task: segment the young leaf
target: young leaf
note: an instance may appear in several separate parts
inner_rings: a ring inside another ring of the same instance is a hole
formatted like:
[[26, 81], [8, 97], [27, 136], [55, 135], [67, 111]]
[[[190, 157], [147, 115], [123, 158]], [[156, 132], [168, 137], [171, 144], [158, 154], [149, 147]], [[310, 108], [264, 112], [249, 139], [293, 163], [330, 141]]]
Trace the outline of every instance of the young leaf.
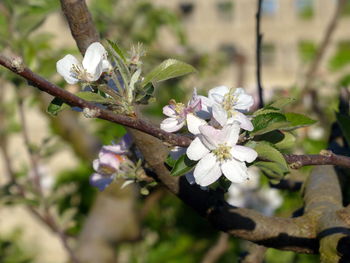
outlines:
[[290, 126], [285, 128], [285, 130], [290, 130], [294, 129], [311, 125], [315, 123], [316, 123], [316, 121], [302, 114], [294, 113], [286, 113], [284, 114], [287, 120], [290, 124]]
[[153, 82], [158, 82], [177, 77], [185, 75], [196, 71], [194, 67], [184, 62], [179, 61], [175, 59], [169, 59], [164, 61], [150, 72], [145, 77], [142, 83], [143, 87], [147, 85], [148, 83]]
[[279, 141], [280, 142], [275, 143], [275, 147], [280, 150], [290, 149], [291, 148], [295, 145], [296, 139], [294, 135], [290, 132], [282, 132], [284, 136], [283, 140]]
[[336, 116], [337, 121], [344, 136], [348, 144], [350, 145], [350, 116], [343, 114], [337, 113]]
[[[109, 50], [112, 55], [111, 57], [115, 64], [123, 80], [123, 84], [126, 90], [128, 90], [128, 86], [131, 78], [131, 75], [128, 66], [126, 65], [125, 56], [123, 60], [123, 54], [117, 45], [111, 41], [108, 41], [109, 45]], [[122, 56], [120, 55], [121, 53], [122, 55]]]
[[257, 142], [253, 143], [255, 144], [250, 143], [248, 146], [252, 147], [258, 153], [258, 157], [279, 164], [284, 171], [289, 171], [289, 168], [283, 156], [280, 152], [280, 151], [275, 148], [271, 143], [264, 141], [261, 141]]
[[255, 163], [255, 166], [259, 167], [263, 173], [267, 176], [272, 183], [278, 183], [287, 172], [278, 164], [273, 162], [270, 162], [260, 161]]
[[290, 126], [289, 123], [284, 115], [284, 114], [276, 112], [269, 112], [271, 113], [262, 114], [255, 117], [252, 121], [254, 128], [254, 130], [250, 133], [253, 135], [258, 135], [266, 133], [281, 128]]
[[64, 103], [61, 99], [57, 98], [54, 98], [49, 105], [47, 109], [47, 112], [50, 114], [54, 116], [57, 116], [58, 112], [60, 112], [61, 111], [64, 104], [68, 106], [68, 105]]
[[78, 97], [91, 102], [102, 103], [112, 103], [113, 101], [112, 99], [106, 98], [97, 93], [89, 92], [78, 92], [74, 94]]
[[194, 167], [197, 162], [193, 161], [188, 158], [186, 154], [184, 154], [178, 159], [174, 165], [172, 170], [171, 171], [171, 175], [174, 176], [180, 176], [185, 174], [191, 171]]
[[293, 98], [283, 98], [279, 99], [267, 105], [266, 107], [271, 107], [275, 108], [280, 109], [286, 106], [291, 103], [295, 102], [295, 99]]
[[110, 40], [107, 40], [109, 44], [113, 49], [119, 56], [123, 61], [125, 64], [126, 62], [125, 52], [117, 45], [118, 44]]

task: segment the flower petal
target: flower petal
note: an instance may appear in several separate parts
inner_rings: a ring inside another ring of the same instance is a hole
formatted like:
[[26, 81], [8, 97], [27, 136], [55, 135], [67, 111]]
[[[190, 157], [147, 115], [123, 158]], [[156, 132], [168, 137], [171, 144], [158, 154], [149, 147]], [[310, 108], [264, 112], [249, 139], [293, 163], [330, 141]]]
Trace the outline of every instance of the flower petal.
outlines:
[[210, 90], [209, 90], [208, 94], [208, 98], [213, 101], [219, 104], [221, 104], [223, 101], [225, 95], [229, 92], [229, 88], [225, 86], [219, 86], [214, 88]]
[[200, 126], [205, 125], [207, 124], [205, 120], [201, 119], [193, 114], [192, 113], [188, 113], [190, 114], [187, 114], [186, 119], [188, 129], [192, 134], [197, 135], [200, 133], [199, 128]]
[[237, 88], [234, 93], [234, 95], [237, 100], [237, 101], [234, 106], [235, 109], [239, 110], [248, 111], [253, 104], [254, 104], [254, 100], [252, 96], [248, 94], [245, 93], [244, 89], [240, 88]]
[[212, 108], [213, 118], [222, 126], [224, 126], [226, 124], [227, 120], [227, 112], [218, 104], [214, 104]]
[[99, 169], [102, 165], [104, 167], [108, 167], [111, 171], [109, 172], [113, 173], [117, 170], [119, 169], [121, 161], [123, 160], [123, 157], [117, 154], [107, 151], [105, 151], [102, 149], [99, 155]]
[[231, 182], [236, 183], [242, 183], [250, 178], [247, 172], [247, 168], [244, 162], [240, 162], [233, 159], [225, 162], [221, 164], [221, 169], [223, 173]]
[[221, 171], [220, 166], [216, 159], [215, 155], [212, 153], [208, 153], [204, 158], [199, 161], [195, 168], [194, 172], [194, 176], [197, 184], [204, 187], [209, 185], [213, 183], [219, 179], [222, 174]]
[[104, 61], [107, 57], [107, 53], [104, 47], [98, 42], [94, 42], [87, 48], [82, 64], [88, 75], [87, 77], [89, 81], [95, 81], [99, 79], [103, 71], [104, 67], [103, 59]]
[[93, 160], [93, 164], [92, 162], [93, 165], [93, 169], [97, 172], [99, 169], [100, 163], [99, 159], [97, 159]]
[[212, 106], [214, 103], [213, 101], [204, 96], [199, 95], [198, 97], [201, 101], [201, 110], [200, 110], [196, 112], [197, 116], [198, 116], [203, 119], [210, 119], [212, 115]]
[[240, 124], [241, 128], [248, 131], [252, 131], [254, 128], [254, 127], [251, 121], [247, 116], [240, 112], [236, 111], [235, 111], [232, 117], [227, 122], [227, 123], [231, 123], [233, 121], [238, 121]]
[[179, 130], [184, 126], [185, 122], [186, 121], [179, 122], [177, 118], [167, 118], [161, 122], [160, 127], [163, 130], [167, 132], [175, 132]]
[[189, 159], [196, 161], [202, 158], [210, 152], [211, 151], [207, 148], [205, 146], [197, 136], [191, 143], [189, 147], [187, 149], [186, 153]]
[[240, 127], [239, 123], [235, 121], [231, 124], [227, 125], [226, 124], [223, 128], [219, 137], [219, 143], [225, 143], [229, 146], [237, 145], [236, 144], [237, 142], [239, 137]]
[[76, 84], [79, 80], [73, 76], [71, 70], [74, 64], [75, 65], [81, 68], [81, 65], [79, 61], [72, 55], [69, 54], [67, 55], [56, 63], [56, 68], [58, 73], [64, 78], [67, 83], [72, 84]]
[[244, 162], [242, 161], [249, 162], [249, 163], [254, 161], [257, 157], [257, 152], [251, 148], [244, 146], [239, 145], [235, 145], [231, 148], [230, 152], [232, 156], [238, 160]]
[[90, 176], [90, 185], [91, 185], [98, 188], [101, 192], [102, 191], [107, 187], [113, 182], [113, 179], [110, 177], [106, 177], [97, 173], [95, 173]]
[[169, 117], [176, 117], [176, 115], [177, 115], [175, 110], [173, 109], [175, 108], [170, 105], [167, 105], [163, 107], [163, 114]]
[[216, 148], [221, 142], [222, 144], [222, 140], [221, 136], [222, 136], [221, 130], [215, 129], [214, 127], [207, 125], [203, 125], [199, 127], [199, 131], [200, 130], [202, 136], [200, 138], [203, 143], [208, 149], [212, 150]]

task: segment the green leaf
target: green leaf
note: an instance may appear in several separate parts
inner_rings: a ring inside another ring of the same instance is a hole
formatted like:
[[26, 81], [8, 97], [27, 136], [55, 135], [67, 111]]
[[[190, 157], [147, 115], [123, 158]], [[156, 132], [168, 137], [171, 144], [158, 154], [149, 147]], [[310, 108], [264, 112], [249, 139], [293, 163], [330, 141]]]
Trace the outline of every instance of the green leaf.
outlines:
[[348, 144], [350, 145], [350, 116], [344, 114], [338, 113], [337, 112], [336, 117], [337, 121], [344, 136]]
[[283, 156], [280, 152], [280, 151], [275, 148], [272, 144], [266, 141], [264, 141], [252, 142], [252, 141], [245, 145], [248, 146], [252, 148], [258, 153], [258, 157], [264, 160], [267, 160], [279, 164], [284, 171], [289, 171], [289, 168]]
[[259, 167], [264, 174], [264, 175], [268, 177], [272, 183], [278, 183], [283, 177], [287, 172], [278, 164], [273, 162], [268, 162], [260, 161], [253, 164], [258, 167]]
[[290, 124], [290, 126], [285, 128], [285, 130], [290, 130], [294, 129], [311, 125], [315, 123], [316, 123], [316, 121], [302, 114], [296, 113], [286, 113], [284, 114], [287, 120]]
[[271, 107], [275, 108], [280, 109], [296, 101], [294, 98], [282, 98], [280, 99], [279, 99], [267, 105], [266, 107]]
[[295, 136], [292, 133], [288, 132], [282, 132], [284, 136], [283, 140], [274, 144], [275, 147], [281, 150], [289, 149], [293, 147], [294, 147], [296, 140]]
[[125, 64], [127, 61], [125, 56], [125, 52], [117, 45], [118, 44], [112, 41], [108, 40], [107, 40], [109, 44], [113, 49], [119, 56], [124, 62]]
[[142, 81], [142, 86], [146, 86], [148, 83], [153, 82], [158, 82], [177, 77], [185, 75], [194, 72], [196, 72], [196, 69], [192, 66], [186, 63], [179, 61], [175, 59], [169, 59], [164, 61], [145, 76], [143, 83]]
[[269, 143], [268, 142], [260, 141], [262, 142], [257, 142], [257, 144], [255, 148], [255, 150], [258, 154], [259, 157], [275, 162], [281, 165], [281, 167], [288, 171], [289, 169], [288, 165], [283, 156], [280, 152]]
[[64, 103], [61, 99], [57, 98], [54, 98], [49, 105], [47, 109], [47, 112], [54, 116], [57, 116], [58, 112], [60, 112], [61, 111], [64, 104], [68, 106], [68, 105]]
[[278, 129], [289, 126], [289, 123], [284, 115], [284, 114], [276, 112], [269, 112], [271, 113], [261, 114], [255, 117], [252, 121], [254, 128], [254, 129], [251, 133], [251, 135], [258, 135], [262, 134]]
[[174, 166], [177, 160], [173, 159], [170, 154], [169, 154], [166, 160], [165, 161], [166, 164], [171, 167], [175, 167]]
[[[112, 58], [115, 63], [118, 70], [123, 80], [123, 84], [124, 84], [126, 90], [128, 90], [128, 86], [130, 82], [131, 76], [128, 66], [126, 65], [126, 61], [124, 55], [123, 57], [123, 53], [116, 44], [111, 41], [108, 40], [110, 53], [112, 54]], [[119, 54], [120, 52], [122, 55], [122, 56]], [[117, 50], [113, 49], [116, 48], [117, 48]], [[124, 56], [124, 60], [123, 58]]]
[[172, 170], [171, 171], [171, 175], [174, 176], [180, 176], [185, 174], [191, 171], [194, 167], [197, 162], [189, 159], [186, 154], [185, 154], [181, 156], [175, 163]]
[[73, 95], [79, 96], [78, 97], [88, 101], [90, 102], [103, 103], [112, 103], [113, 101], [112, 99], [108, 98], [106, 98], [97, 93], [89, 92], [78, 92]]
[[139, 103], [140, 104], [148, 104], [148, 101], [153, 97], [154, 87], [152, 83], [148, 83], [146, 86], [140, 89], [136, 92], [135, 98], [135, 102]]

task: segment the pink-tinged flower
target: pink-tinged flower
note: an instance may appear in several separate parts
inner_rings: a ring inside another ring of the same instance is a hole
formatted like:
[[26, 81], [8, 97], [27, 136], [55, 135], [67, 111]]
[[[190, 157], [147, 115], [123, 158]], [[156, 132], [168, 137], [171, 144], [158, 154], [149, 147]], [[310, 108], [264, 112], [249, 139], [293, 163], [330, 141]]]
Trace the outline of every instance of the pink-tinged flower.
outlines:
[[129, 135], [127, 133], [118, 144], [113, 145], [103, 146], [99, 154], [99, 158], [93, 161], [93, 167], [96, 172], [90, 176], [90, 185], [97, 187], [101, 192], [111, 183], [112, 183], [117, 174], [121, 172], [123, 163], [128, 160], [125, 155], [130, 147], [131, 143]]
[[236, 145], [239, 137], [240, 126], [238, 122], [233, 122], [232, 124], [224, 126], [221, 130], [213, 128], [212, 126], [206, 125], [199, 126], [200, 133], [191, 143], [186, 152], [188, 158], [195, 161], [199, 161], [196, 166], [194, 172], [194, 177], [197, 184], [204, 187], [214, 183], [223, 174], [232, 182], [241, 183], [249, 178], [245, 162], [253, 162], [257, 157], [257, 152], [254, 150], [248, 147]]
[[197, 95], [196, 90], [195, 90], [192, 97], [187, 106], [182, 103], [177, 103], [172, 99], [167, 106], [163, 107], [163, 113], [169, 117], [162, 121], [160, 125], [161, 129], [168, 132], [175, 132], [179, 130], [187, 124], [187, 126], [190, 132], [195, 134], [200, 132], [196, 128], [201, 124], [206, 124], [205, 121], [195, 116], [195, 113], [201, 109], [201, 99]]
[[238, 121], [243, 129], [250, 131], [254, 129], [253, 125], [248, 117], [241, 112], [247, 112], [254, 103], [253, 97], [245, 93], [245, 91], [241, 88], [234, 89], [224, 86], [220, 86], [210, 90], [208, 93], [208, 98], [205, 97], [201, 97], [202, 103], [202, 111], [206, 111], [211, 113], [214, 119], [222, 126], [226, 125], [231, 124], [235, 121]]
[[84, 57], [82, 63], [76, 59], [77, 58], [70, 54], [67, 55], [56, 63], [57, 72], [65, 79], [67, 83], [71, 84], [75, 84], [81, 81], [86, 82], [90, 82], [97, 81], [100, 77], [103, 72], [107, 72], [111, 69], [111, 65], [107, 59], [107, 52], [103, 46], [98, 42], [93, 42], [87, 49]]

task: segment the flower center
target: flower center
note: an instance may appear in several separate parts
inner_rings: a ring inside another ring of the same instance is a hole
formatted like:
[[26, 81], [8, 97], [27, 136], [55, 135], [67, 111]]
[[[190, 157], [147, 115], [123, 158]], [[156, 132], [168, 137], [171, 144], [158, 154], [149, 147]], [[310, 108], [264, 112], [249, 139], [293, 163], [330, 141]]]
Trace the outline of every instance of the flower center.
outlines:
[[224, 99], [222, 105], [225, 110], [228, 114], [228, 117], [232, 117], [234, 115], [235, 111], [234, 106], [235, 106], [237, 102], [237, 98], [234, 94], [234, 89], [232, 88], [231, 87], [228, 93], [224, 95]]
[[231, 147], [226, 145], [226, 143], [222, 144], [219, 144], [219, 145], [213, 152], [219, 162], [223, 162], [224, 161], [232, 158], [232, 156], [230, 152], [231, 148]]
[[73, 64], [70, 70], [71, 76], [79, 80], [85, 81], [89, 81], [89, 77], [91, 80], [92, 76], [92, 75], [87, 72], [82, 66], [75, 64]]

